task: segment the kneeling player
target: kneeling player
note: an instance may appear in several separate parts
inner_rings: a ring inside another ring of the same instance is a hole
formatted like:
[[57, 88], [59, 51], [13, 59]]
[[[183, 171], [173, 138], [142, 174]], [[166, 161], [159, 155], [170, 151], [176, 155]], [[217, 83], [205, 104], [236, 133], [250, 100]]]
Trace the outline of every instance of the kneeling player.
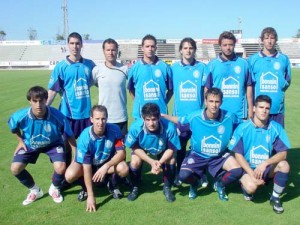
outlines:
[[[85, 129], [79, 136], [78, 145], [75, 156], [75, 159], [68, 168], [65, 175], [67, 183], [71, 183], [78, 179], [80, 180], [85, 179], [82, 183], [83, 189], [78, 196], [80, 201], [87, 199], [87, 204], [86, 211], [93, 212], [91, 211], [96, 211], [96, 203], [93, 188], [93, 183], [103, 182], [104, 183], [109, 182], [109, 189], [113, 195], [114, 198], [118, 198], [122, 197], [122, 194], [117, 187], [117, 178], [127, 176], [128, 172], [128, 167], [125, 161], [126, 153], [124, 148], [122, 132], [118, 126], [114, 124], [106, 123], [108, 115], [107, 110], [103, 105], [95, 105], [91, 111], [91, 121], [93, 125]], [[110, 180], [107, 179], [107, 175], [112, 175]]]
[[258, 187], [273, 179], [274, 183], [273, 192], [270, 199], [270, 203], [276, 213], [282, 213], [284, 210], [279, 197], [286, 186], [288, 179], [288, 175], [290, 168], [288, 162], [286, 161], [287, 155], [287, 150], [291, 147], [286, 133], [283, 127], [278, 123], [269, 119], [271, 104], [271, 98], [266, 95], [260, 95], [255, 99], [254, 113], [254, 117], [246, 122], [239, 125], [235, 131], [229, 146], [230, 149], [235, 152], [235, 157], [244, 170], [245, 172], [241, 179], [240, 179], [244, 196], [246, 200], [253, 200], [253, 195]]
[[60, 192], [59, 187], [63, 179], [66, 168], [66, 161], [64, 143], [62, 136], [66, 136], [71, 147], [75, 152], [76, 142], [68, 122], [64, 115], [54, 108], [45, 106], [48, 96], [48, 92], [43, 87], [37, 86], [33, 86], [27, 93], [27, 99], [32, 107], [26, 108], [18, 111], [11, 116], [9, 120], [9, 126], [12, 133], [16, 134], [19, 143], [16, 148], [11, 166], [11, 170], [14, 176], [31, 191], [23, 202], [23, 205], [27, 205], [35, 201], [43, 196], [43, 192], [35, 183], [30, 173], [26, 170], [26, 166], [30, 163], [35, 164], [38, 158], [40, 153], [44, 153], [48, 155], [54, 167], [54, 173], [52, 179], [52, 183], [49, 189], [49, 194], [53, 199], [55, 203], [60, 203], [64, 200]]
[[[175, 197], [171, 190], [171, 187], [174, 181], [175, 175], [175, 164], [174, 151], [180, 149], [179, 139], [174, 124], [160, 118], [160, 108], [154, 103], [146, 103], [142, 108], [142, 119], [138, 119], [131, 125], [125, 144], [132, 149], [132, 152], [130, 164], [130, 175], [133, 187], [132, 191], [128, 196], [128, 200], [133, 201], [138, 197], [139, 189], [139, 184], [141, 177], [141, 170], [143, 161], [147, 162], [151, 167], [151, 173], [159, 175], [163, 169], [164, 184], [163, 191], [167, 201], [171, 202], [175, 201]], [[156, 156], [158, 158], [154, 159], [148, 155]]]

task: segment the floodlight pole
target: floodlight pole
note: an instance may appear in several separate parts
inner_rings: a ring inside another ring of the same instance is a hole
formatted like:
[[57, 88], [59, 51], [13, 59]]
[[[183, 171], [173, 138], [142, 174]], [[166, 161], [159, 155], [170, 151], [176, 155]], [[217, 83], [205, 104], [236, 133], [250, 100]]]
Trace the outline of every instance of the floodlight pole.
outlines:
[[62, 5], [64, 20], [64, 31], [63, 35], [65, 40], [66, 40], [69, 34], [68, 16], [68, 13], [67, 0], [63, 0], [63, 7]]

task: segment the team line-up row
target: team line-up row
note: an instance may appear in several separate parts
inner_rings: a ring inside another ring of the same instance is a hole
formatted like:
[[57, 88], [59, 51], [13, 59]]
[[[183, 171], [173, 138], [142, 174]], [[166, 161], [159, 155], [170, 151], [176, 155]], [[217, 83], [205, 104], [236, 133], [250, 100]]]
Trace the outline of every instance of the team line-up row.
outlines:
[[[219, 41], [221, 53], [206, 65], [195, 59], [196, 43], [192, 38], [183, 38], [179, 46], [181, 60], [169, 66], [155, 55], [157, 41], [153, 35], [146, 35], [142, 40], [143, 56], [128, 70], [127, 66], [117, 61], [118, 43], [110, 38], [103, 41], [103, 51], [106, 61], [96, 66], [94, 62], [81, 56], [82, 40], [80, 34], [74, 32], [69, 35], [68, 40], [69, 55], [55, 66], [50, 78], [47, 90], [39, 86], [33, 86], [26, 94], [31, 107], [16, 111], [9, 119], [9, 128], [19, 138], [11, 166], [12, 173], [30, 191], [23, 203], [27, 205], [42, 197], [44, 192], [39, 188], [26, 168], [28, 163], [35, 163], [40, 153], [46, 153], [53, 163], [54, 171], [51, 185], [48, 192], [56, 204], [63, 201], [62, 192], [73, 183], [81, 185], [82, 189], [78, 195], [78, 200], [87, 202], [86, 211], [96, 211], [96, 203], [93, 188], [94, 183], [105, 183], [114, 198], [121, 198], [123, 194], [119, 189], [119, 182], [125, 182], [132, 188], [126, 199], [133, 201], [138, 197], [140, 185], [143, 162], [149, 163], [153, 174], [163, 174], [163, 193], [167, 201], [172, 202], [176, 200], [171, 188], [186, 183], [190, 185], [189, 199], [197, 198], [197, 189], [200, 185], [207, 186], [207, 172], [213, 177], [215, 189], [221, 201], [229, 200], [224, 187], [239, 180], [245, 200], [252, 200], [256, 189], [270, 180], [274, 181], [273, 192], [269, 201], [276, 214], [284, 211], [280, 198], [288, 181], [289, 165], [286, 159], [290, 144], [284, 128], [284, 95], [291, 82], [291, 71], [289, 59], [286, 55], [276, 50], [277, 34], [275, 28], [267, 27], [260, 33], [263, 49], [246, 60], [237, 56], [234, 51], [236, 39], [232, 33], [226, 31], [220, 34]], [[133, 115], [134, 121], [127, 130], [128, 119], [127, 110], [126, 87], [133, 99]], [[90, 89], [91, 85], [97, 85], [99, 93], [98, 105], [91, 106]], [[58, 110], [50, 106], [58, 92], [63, 96]], [[125, 160], [126, 154], [124, 145], [132, 150], [129, 166]], [[168, 114], [167, 105], [173, 96], [172, 116]], [[190, 139], [190, 151], [185, 150]]]

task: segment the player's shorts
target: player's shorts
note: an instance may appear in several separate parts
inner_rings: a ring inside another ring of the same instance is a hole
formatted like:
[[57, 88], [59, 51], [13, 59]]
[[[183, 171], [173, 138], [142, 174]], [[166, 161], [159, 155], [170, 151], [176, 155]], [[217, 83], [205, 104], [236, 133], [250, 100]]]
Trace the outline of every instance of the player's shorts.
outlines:
[[66, 162], [66, 158], [63, 145], [56, 145], [58, 146], [53, 146], [39, 149], [35, 150], [29, 149], [27, 147], [27, 151], [26, 151], [23, 149], [18, 150], [15, 155], [13, 159], [13, 162], [20, 162], [25, 164], [32, 163], [30, 164], [35, 164], [38, 158], [40, 153], [42, 153], [47, 154], [51, 161], [52, 162]]
[[75, 137], [75, 139], [77, 139], [83, 130], [87, 127], [91, 125], [91, 123], [90, 118], [80, 119], [75, 119], [67, 118], [69, 122], [71, 128]]
[[280, 124], [284, 127], [284, 114], [282, 113], [278, 113], [280, 114], [270, 114], [269, 119], [274, 121]]
[[222, 169], [223, 165], [230, 156], [229, 152], [225, 152], [222, 156], [219, 156], [211, 158], [205, 158], [201, 157], [192, 151], [184, 160], [181, 166], [180, 170], [185, 169], [193, 171], [196, 174], [200, 177], [204, 174], [207, 169], [209, 173], [210, 173], [212, 177], [216, 178], [222, 171]]
[[116, 123], [112, 123], [114, 124], [118, 126], [119, 126], [120, 130], [121, 129], [123, 137], [125, 137], [127, 135], [128, 131], [128, 121], [123, 121], [125, 122]]

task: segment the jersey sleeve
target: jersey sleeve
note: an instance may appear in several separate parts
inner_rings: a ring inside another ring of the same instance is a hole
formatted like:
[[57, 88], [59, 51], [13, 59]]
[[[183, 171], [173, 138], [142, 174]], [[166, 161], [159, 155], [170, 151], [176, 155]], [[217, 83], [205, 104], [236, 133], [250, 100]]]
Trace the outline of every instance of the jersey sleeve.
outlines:
[[278, 124], [278, 128], [277, 129], [279, 133], [278, 134], [278, 135], [273, 143], [273, 149], [275, 152], [279, 152], [286, 151], [290, 148], [291, 148], [291, 144], [290, 143], [286, 132], [282, 126]]
[[229, 143], [228, 149], [234, 152], [239, 153], [243, 155], [244, 153], [243, 136], [242, 129], [242, 125], [241, 125], [237, 127], [233, 134], [231, 139]]
[[126, 137], [125, 142], [125, 146], [131, 148], [135, 148], [139, 147], [138, 140], [139, 131], [138, 130], [137, 121], [135, 121], [131, 126]]
[[[92, 157], [91, 153], [89, 149], [89, 142], [90, 138], [86, 135], [88, 135], [88, 132], [84, 132], [87, 130], [84, 130], [84, 131], [79, 137], [76, 150], [75, 159], [76, 162], [82, 164], [92, 164]], [[86, 129], [88, 129], [87, 127]]]
[[175, 125], [173, 123], [169, 122], [168, 125], [168, 132], [167, 130], [168, 135], [168, 139], [167, 148], [173, 150], [180, 150], [181, 148], [181, 147], [178, 134], [177, 135], [177, 131]]
[[60, 72], [61, 68], [60, 64], [61, 63], [57, 64], [51, 74], [50, 79], [48, 85], [48, 89], [49, 89], [56, 92], [60, 92], [63, 86], [63, 82], [60, 76]]

